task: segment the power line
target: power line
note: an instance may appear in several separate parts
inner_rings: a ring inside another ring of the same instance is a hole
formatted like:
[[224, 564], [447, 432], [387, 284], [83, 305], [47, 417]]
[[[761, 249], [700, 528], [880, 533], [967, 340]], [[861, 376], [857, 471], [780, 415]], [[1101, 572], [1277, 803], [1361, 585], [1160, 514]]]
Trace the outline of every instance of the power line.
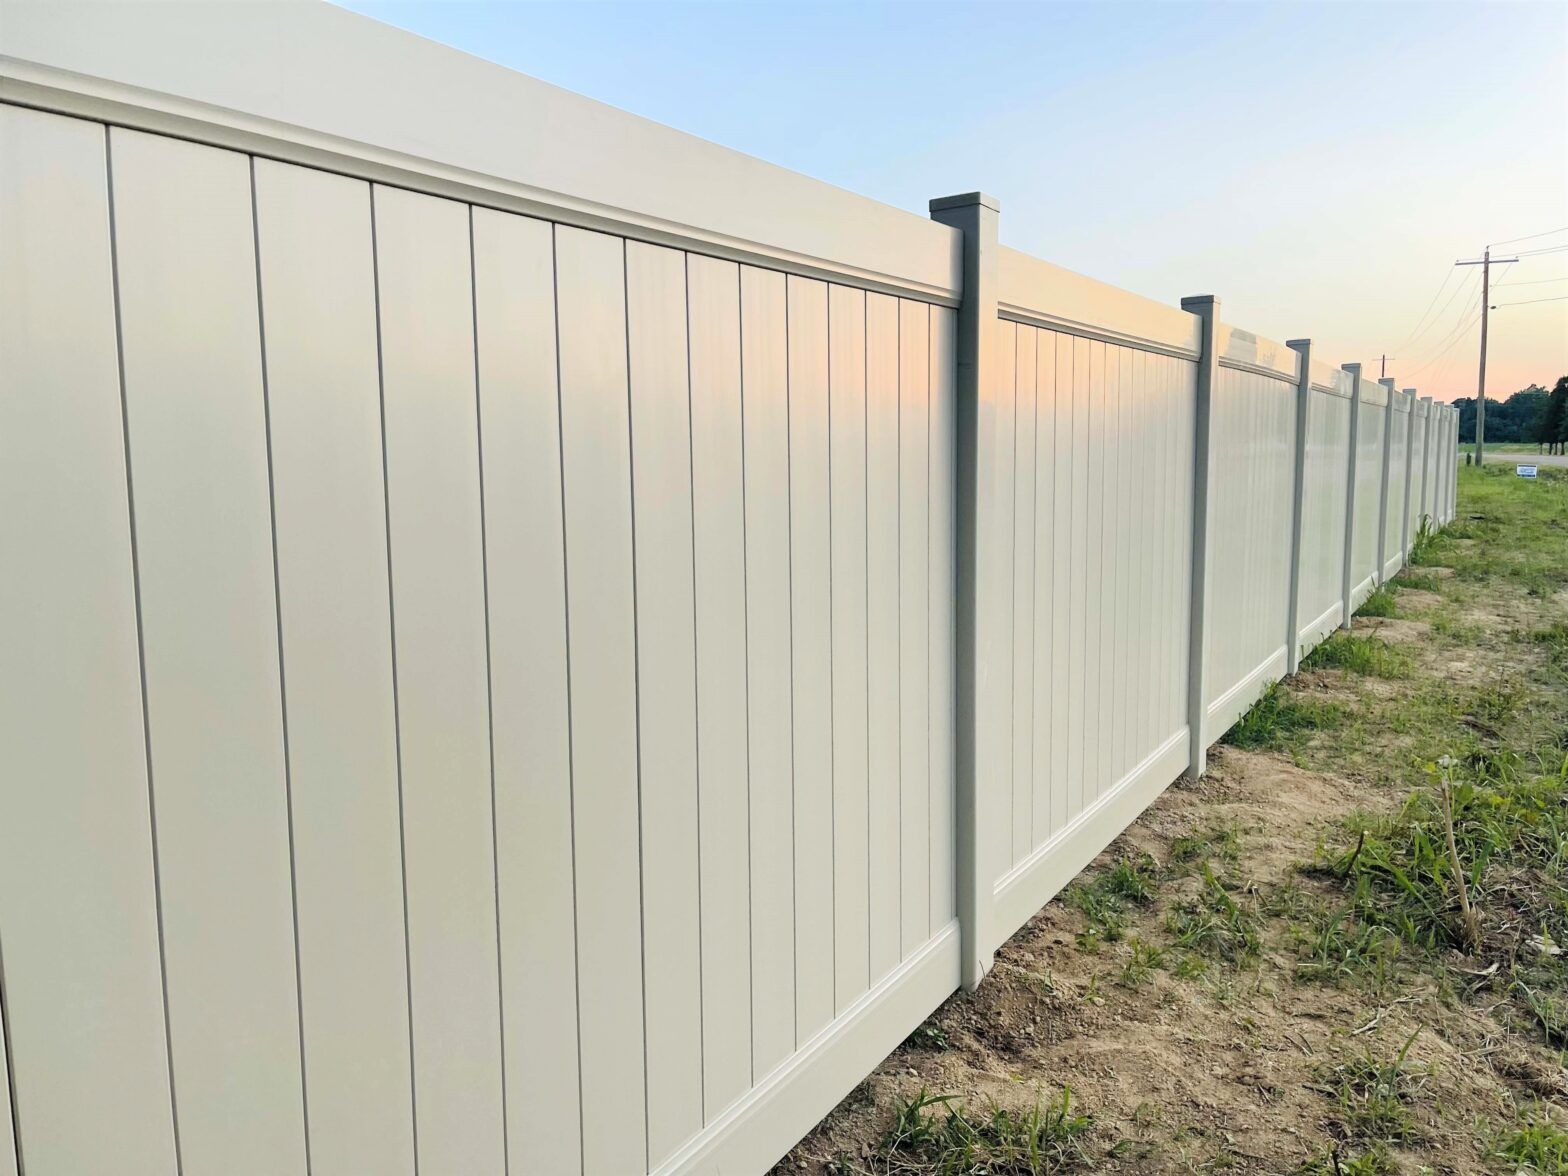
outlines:
[[1504, 286], [1544, 284], [1555, 282], [1568, 281], [1568, 275], [1544, 279], [1528, 280], [1519, 280], [1508, 282], [1493, 282], [1494, 289]]
[[1517, 256], [1522, 257], [1535, 256], [1560, 252], [1568, 250], [1568, 244], [1545, 247], [1522, 251], [1517, 251]]
[[1463, 314], [1453, 328], [1433, 345], [1433, 349], [1426, 352], [1419, 367], [1407, 374], [1406, 378], [1418, 371], [1423, 370], [1441, 356], [1479, 320], [1480, 315], [1479, 311], [1474, 311], [1467, 320]]
[[[1463, 329], [1469, 309], [1466, 302], [1461, 302], [1459, 313], [1441, 335], [1437, 337], [1435, 342], [1420, 349], [1410, 356], [1412, 362], [1418, 359], [1425, 361], [1437, 350], [1443, 347], [1453, 336], [1455, 331]], [[1437, 317], [1432, 320], [1431, 326], [1434, 327], [1457, 295], [1467, 291], [1473, 291], [1479, 280], [1479, 274], [1473, 273], [1460, 283]]]
[[[1457, 297], [1471, 288], [1473, 283], [1479, 281], [1479, 277], [1476, 273], [1472, 272], [1466, 274], [1454, 288], [1437, 313], [1423, 329], [1416, 332], [1396, 350], [1404, 350], [1428, 331], [1437, 325], [1438, 321], [1442, 319]], [[1462, 309], [1459, 318], [1462, 318], [1464, 313]]]
[[1543, 302], [1551, 302], [1568, 300], [1568, 295], [1552, 297], [1525, 300], [1496, 304], [1497, 307], [1508, 306], [1515, 306]]
[[1568, 226], [1559, 228], [1525, 236], [1491, 243], [1490, 247], [1522, 241], [1535, 239], [1564, 232], [1568, 232]]
[[1433, 355], [1419, 367], [1407, 373], [1405, 378], [1410, 379], [1429, 366], [1448, 352], [1465, 337], [1469, 329], [1475, 326], [1481, 317], [1478, 311], [1462, 327], [1458, 332], [1453, 333], [1451, 340], [1442, 350]]
[[1415, 339], [1417, 333], [1425, 322], [1428, 314], [1431, 310], [1455, 273], [1454, 267], [1449, 267], [1445, 273], [1442, 281], [1421, 315], [1412, 331], [1410, 336], [1395, 348], [1396, 351], [1401, 350]]

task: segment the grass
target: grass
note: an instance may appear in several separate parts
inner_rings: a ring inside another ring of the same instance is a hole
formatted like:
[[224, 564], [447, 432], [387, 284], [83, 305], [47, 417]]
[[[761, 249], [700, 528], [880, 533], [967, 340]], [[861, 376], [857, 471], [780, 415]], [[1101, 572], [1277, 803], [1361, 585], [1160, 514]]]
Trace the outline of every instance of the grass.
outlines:
[[951, 1048], [951, 1042], [943, 1026], [934, 1020], [928, 1020], [915, 1029], [905, 1040], [904, 1044], [906, 1048], [938, 1052], [945, 1052]]
[[1093, 951], [1100, 942], [1115, 942], [1122, 938], [1129, 909], [1134, 906], [1146, 906], [1152, 902], [1160, 881], [1158, 866], [1147, 854], [1136, 857], [1123, 857], [1108, 868], [1076, 881], [1067, 888], [1064, 898], [1068, 905], [1080, 911], [1089, 924], [1080, 937], [1080, 946]]
[[1411, 670], [1411, 659], [1408, 653], [1374, 636], [1338, 631], [1319, 644], [1301, 663], [1304, 670], [1338, 669], [1365, 676], [1391, 679], [1409, 677]]
[[1292, 1176], [1389, 1176], [1397, 1171], [1386, 1147], [1378, 1144], [1355, 1156], [1344, 1155], [1338, 1147], [1327, 1149], [1293, 1171]]
[[1341, 726], [1346, 716], [1345, 708], [1339, 703], [1305, 698], [1284, 690], [1276, 683], [1270, 685], [1263, 695], [1225, 736], [1223, 742], [1247, 750], [1289, 750], [1298, 746], [1311, 734]]
[[1568, 1176], [1568, 1133], [1554, 1123], [1544, 1107], [1537, 1104], [1521, 1110], [1512, 1126], [1499, 1133], [1491, 1149], [1493, 1158], [1505, 1161], [1514, 1168], [1527, 1173], [1537, 1173], [1541, 1176]]
[[1347, 1137], [1365, 1143], [1392, 1143], [1408, 1141], [1417, 1134], [1410, 1106], [1425, 1096], [1431, 1067], [1416, 1067], [1409, 1062], [1409, 1053], [1419, 1033], [1418, 1028], [1392, 1057], [1380, 1058], [1368, 1046], [1363, 1053], [1326, 1070], [1320, 1090], [1334, 1098], [1337, 1104], [1337, 1119]]
[[1568, 855], [1568, 756], [1525, 764], [1514, 750], [1502, 749], [1451, 763], [1453, 837], [1463, 875], [1458, 877], [1446, 849], [1447, 827], [1436, 785], [1413, 790], [1395, 812], [1360, 828], [1324, 866], [1349, 892], [1354, 916], [1365, 925], [1386, 928], [1411, 945], [1428, 949], [1470, 947], [1460, 922], [1460, 882], [1468, 894], [1478, 894], [1484, 939], [1493, 939], [1492, 951], [1505, 952], [1510, 944], [1506, 931], [1523, 916], [1555, 942], [1568, 942], [1568, 891], [1565, 887], [1565, 859]]
[[1119, 982], [1122, 986], [1131, 989], [1138, 989], [1151, 978], [1155, 971], [1163, 966], [1166, 954], [1165, 949], [1135, 938], [1129, 941], [1129, 953], [1120, 973]]
[[1297, 979], [1337, 986], [1343, 983], [1366, 981], [1376, 990], [1384, 990], [1400, 951], [1400, 940], [1385, 928], [1375, 924], [1362, 923], [1349, 908], [1321, 912], [1312, 918], [1306, 931], [1300, 934], [1301, 953], [1294, 971]]
[[1390, 585], [1385, 583], [1378, 586], [1365, 600], [1355, 615], [1368, 617], [1389, 618], [1397, 615], [1396, 592]]
[[1073, 1112], [1070, 1089], [1064, 1087], [1054, 1095], [1038, 1094], [1033, 1104], [1020, 1110], [991, 1105], [977, 1111], [957, 1096], [934, 1094], [924, 1089], [895, 1105], [892, 1123], [879, 1144], [871, 1172], [904, 1172], [912, 1164], [935, 1176], [1042, 1176], [1086, 1166], [1090, 1158], [1082, 1145], [1093, 1124], [1087, 1116]]
[[1204, 884], [1198, 897], [1181, 901], [1174, 905], [1168, 915], [1166, 925], [1176, 948], [1229, 964], [1243, 964], [1255, 958], [1261, 948], [1260, 919], [1251, 901], [1238, 902], [1213, 873], [1206, 862], [1202, 870]]

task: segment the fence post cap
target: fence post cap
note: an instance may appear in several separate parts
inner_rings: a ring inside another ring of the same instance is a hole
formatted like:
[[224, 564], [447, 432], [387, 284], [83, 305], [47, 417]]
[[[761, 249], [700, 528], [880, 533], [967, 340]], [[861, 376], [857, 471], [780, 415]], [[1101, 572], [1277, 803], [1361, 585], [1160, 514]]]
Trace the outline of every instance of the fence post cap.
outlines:
[[1310, 348], [1312, 343], [1311, 338], [1298, 338], [1286, 340], [1286, 346], [1291, 349], [1299, 352], [1304, 351]]
[[1206, 308], [1212, 308], [1217, 311], [1220, 301], [1218, 296], [1210, 294], [1202, 294], [1182, 297], [1180, 303], [1181, 308], [1187, 310], [1200, 310]]
[[995, 197], [980, 191], [975, 191], [930, 199], [929, 204], [929, 212], [933, 214], [950, 209], [979, 205], [1000, 212], [1000, 203]]
[[1342, 370], [1359, 375], [1362, 369], [1362, 364], [1358, 362], [1345, 363], [1340, 366]]

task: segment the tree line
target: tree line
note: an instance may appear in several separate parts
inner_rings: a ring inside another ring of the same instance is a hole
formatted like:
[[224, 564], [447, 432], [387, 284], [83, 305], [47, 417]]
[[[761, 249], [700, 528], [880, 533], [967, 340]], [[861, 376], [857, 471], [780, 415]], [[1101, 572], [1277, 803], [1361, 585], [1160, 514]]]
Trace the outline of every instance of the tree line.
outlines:
[[[1535, 383], [1502, 401], [1486, 397], [1486, 438], [1489, 443], [1535, 443], [1548, 453], [1568, 453], [1568, 376], [1562, 376], [1550, 391]], [[1474, 398], [1460, 398], [1453, 402], [1459, 410], [1459, 442], [1472, 444], [1475, 439], [1476, 402]]]

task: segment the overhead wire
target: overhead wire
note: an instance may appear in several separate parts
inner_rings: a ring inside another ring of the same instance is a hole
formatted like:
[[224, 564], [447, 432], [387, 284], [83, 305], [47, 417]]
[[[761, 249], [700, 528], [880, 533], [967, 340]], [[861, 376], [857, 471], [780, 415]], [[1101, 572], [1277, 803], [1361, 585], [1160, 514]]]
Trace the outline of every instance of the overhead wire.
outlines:
[[1451, 334], [1450, 340], [1443, 349], [1430, 357], [1422, 364], [1408, 373], [1406, 378], [1412, 378], [1447, 353], [1468, 334], [1469, 329], [1473, 327], [1479, 322], [1480, 312], [1478, 311], [1457, 330]]
[[1544, 247], [1529, 250], [1515, 251], [1517, 256], [1521, 258], [1555, 253], [1559, 252], [1568, 251], [1568, 244]]
[[1510, 286], [1540, 284], [1545, 284], [1555, 282], [1568, 281], [1568, 275], [1550, 278], [1529, 280], [1517, 280], [1509, 282], [1501, 282], [1493, 283], [1494, 289], [1504, 286]]
[[1520, 241], [1531, 240], [1553, 235], [1559, 233], [1568, 232], [1568, 226], [1558, 228], [1538, 233], [1491, 243], [1487, 248], [1494, 248], [1500, 245], [1505, 245]]
[[[1455, 288], [1440, 310], [1422, 334], [1435, 328], [1458, 296], [1462, 293], [1472, 293], [1479, 287], [1480, 277], [1478, 271], [1472, 271]], [[1456, 324], [1462, 322], [1468, 312], [1465, 302], [1461, 302], [1459, 311], [1455, 319], [1450, 320], [1450, 325], [1436, 342], [1412, 355], [1412, 362], [1417, 358], [1423, 358], [1444, 344], [1452, 334]]]
[[1467, 273], [1453, 289], [1441, 307], [1424, 328], [1416, 332], [1399, 347], [1395, 349], [1396, 354], [1405, 350], [1437, 325], [1460, 294], [1473, 288], [1479, 281], [1479, 272], [1472, 270]]
[[1428, 315], [1456, 272], [1456, 268], [1451, 266], [1445, 272], [1442, 281], [1407, 338], [1393, 349], [1396, 353], [1404, 349], [1409, 343], [1413, 342], [1418, 332], [1425, 323]]
[[1568, 295], [1524, 300], [1495, 304], [1499, 307], [1525, 305], [1535, 303], [1561, 301], [1568, 300]]

